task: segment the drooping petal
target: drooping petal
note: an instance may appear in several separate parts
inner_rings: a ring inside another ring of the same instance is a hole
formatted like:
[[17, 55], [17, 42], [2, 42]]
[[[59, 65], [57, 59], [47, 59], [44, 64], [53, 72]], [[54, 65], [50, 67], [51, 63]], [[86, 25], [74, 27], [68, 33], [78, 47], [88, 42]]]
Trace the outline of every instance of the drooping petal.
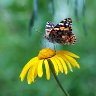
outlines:
[[31, 59], [24, 67], [20, 75], [21, 81], [23, 81], [27, 72], [31, 66], [32, 67], [35, 63], [36, 65], [36, 62], [39, 60], [37, 59], [39, 58], [35, 57]]
[[64, 54], [67, 55], [77, 58], [81, 58], [79, 56], [71, 52], [67, 51], [63, 51]]
[[34, 66], [30, 68], [28, 72], [27, 79], [29, 85], [30, 83], [31, 85], [32, 81], [34, 81], [34, 73], [33, 72], [35, 68]]
[[43, 60], [39, 60], [38, 65], [38, 77], [42, 77], [43, 73], [43, 67], [42, 69]]
[[63, 68], [66, 75], [68, 72], [67, 67], [65, 62], [62, 58], [61, 56], [57, 56], [57, 57], [60, 61], [63, 66]]
[[54, 66], [55, 71], [56, 75], [58, 75], [58, 71], [59, 72], [57, 63], [54, 58], [55, 57], [53, 57], [49, 59], [53, 62], [52, 63]]
[[47, 60], [44, 60], [45, 67], [46, 71], [46, 79], [49, 80], [50, 78], [50, 70], [49, 65]]
[[57, 55], [62, 54], [63, 56], [63, 54], [71, 56], [71, 57], [80, 58], [79, 56], [71, 52], [67, 51], [57, 51], [57, 53], [56, 51]]
[[61, 71], [62, 74], [63, 72], [63, 67], [60, 61], [57, 57], [56, 55], [55, 57], [55, 61], [56, 61], [60, 71]]
[[[35, 75], [37, 72], [36, 72], [36, 69], [37, 69], [37, 64], [36, 64], [30, 68], [28, 72], [28, 70], [27, 81], [28, 81], [28, 84], [31, 84], [32, 82], [34, 82], [34, 79], [35, 79]], [[35, 72], [36, 72], [36, 73]]]
[[71, 72], [73, 72], [72, 67], [70, 63], [66, 58], [65, 56], [64, 58], [64, 54], [62, 57], [68, 66]]
[[80, 68], [80, 67], [77, 61], [73, 58], [69, 56], [64, 54], [64, 55], [69, 62], [75, 67]]
[[38, 65], [38, 63], [35, 68], [34, 75], [34, 80], [36, 78], [38, 73], [37, 74]]

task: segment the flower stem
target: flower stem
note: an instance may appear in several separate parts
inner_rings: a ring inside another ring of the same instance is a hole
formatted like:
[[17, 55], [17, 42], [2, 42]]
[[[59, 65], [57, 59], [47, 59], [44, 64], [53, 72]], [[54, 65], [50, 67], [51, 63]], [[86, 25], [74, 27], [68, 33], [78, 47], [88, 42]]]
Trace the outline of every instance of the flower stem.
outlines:
[[[59, 80], [57, 76], [56, 75], [55, 71], [51, 63], [49, 63], [49, 66], [52, 72], [57, 83], [65, 95], [65, 96], [69, 96], [68, 92], [64, 89]], [[48, 61], [50, 62], [49, 59]]]

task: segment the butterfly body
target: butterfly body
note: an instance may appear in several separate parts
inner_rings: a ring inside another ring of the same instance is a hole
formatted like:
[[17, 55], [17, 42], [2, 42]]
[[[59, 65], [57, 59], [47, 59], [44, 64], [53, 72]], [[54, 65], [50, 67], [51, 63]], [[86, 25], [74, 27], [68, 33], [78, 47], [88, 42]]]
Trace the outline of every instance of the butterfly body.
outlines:
[[65, 44], [69, 45], [70, 44], [74, 44], [76, 40], [76, 38], [74, 34], [72, 32], [72, 22], [71, 18], [67, 18], [65, 19], [55, 26], [53, 26], [55, 25], [49, 22], [47, 22], [45, 30], [45, 38], [50, 42], [54, 43]]

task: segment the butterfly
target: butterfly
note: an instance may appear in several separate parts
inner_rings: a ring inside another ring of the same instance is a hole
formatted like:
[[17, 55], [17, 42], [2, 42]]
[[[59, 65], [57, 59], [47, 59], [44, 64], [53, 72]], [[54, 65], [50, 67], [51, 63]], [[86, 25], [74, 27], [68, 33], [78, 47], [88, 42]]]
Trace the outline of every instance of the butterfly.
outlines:
[[72, 19], [71, 18], [67, 18], [63, 20], [61, 22], [55, 26], [53, 23], [49, 22], [46, 23], [45, 32], [45, 37], [49, 42], [53, 43], [64, 44], [68, 45], [73, 44], [76, 42], [76, 37], [72, 32]]

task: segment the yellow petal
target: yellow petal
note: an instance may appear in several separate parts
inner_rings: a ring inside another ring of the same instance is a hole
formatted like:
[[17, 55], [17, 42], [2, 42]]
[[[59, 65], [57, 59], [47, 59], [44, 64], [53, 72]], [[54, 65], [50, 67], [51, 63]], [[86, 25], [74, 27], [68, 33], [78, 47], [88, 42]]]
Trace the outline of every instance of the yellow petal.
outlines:
[[28, 72], [27, 79], [29, 85], [30, 83], [31, 85], [32, 81], [34, 81], [34, 76], [33, 78], [34, 75], [33, 74], [34, 66], [30, 68]]
[[35, 57], [31, 59], [24, 67], [20, 75], [21, 81], [23, 81], [27, 72], [31, 66], [32, 67], [35, 63], [36, 65], [36, 62], [39, 60], [37, 59], [39, 58]]
[[34, 80], [37, 76], [37, 75], [38, 63], [35, 68], [34, 75]]
[[59, 72], [57, 63], [54, 58], [55, 57], [53, 57], [49, 59], [53, 62], [52, 63], [54, 66], [55, 71], [56, 75], [58, 75], [58, 71]]
[[31, 83], [33, 77], [32, 76], [32, 71], [33, 67], [31, 67], [28, 72], [27, 78], [28, 84], [32, 84]]
[[63, 51], [64, 54], [67, 55], [77, 58], [81, 58], [79, 56], [75, 54], [68, 51]]
[[43, 60], [39, 60], [38, 67], [38, 77], [42, 77], [43, 73], [43, 67], [42, 69]]
[[56, 55], [55, 57], [55, 61], [56, 61], [60, 71], [61, 71], [62, 74], [63, 72], [63, 67], [60, 61], [57, 57]]
[[61, 56], [57, 56], [57, 57], [60, 61], [63, 66], [63, 68], [66, 75], [68, 72], [67, 67], [65, 62], [62, 58]]
[[44, 60], [45, 67], [46, 71], [46, 79], [49, 80], [50, 78], [50, 72], [49, 65], [47, 60]]
[[37, 68], [37, 65], [35, 65], [31, 67], [28, 72], [27, 78], [28, 84], [32, 84], [30, 83], [34, 82], [35, 76], [35, 72]]
[[65, 58], [67, 57], [64, 57], [64, 54], [62, 57], [68, 66], [71, 72], [73, 72], [70, 62]]
[[71, 57], [67, 55], [64, 55], [69, 62], [75, 67], [80, 68], [80, 67], [77, 61]]

